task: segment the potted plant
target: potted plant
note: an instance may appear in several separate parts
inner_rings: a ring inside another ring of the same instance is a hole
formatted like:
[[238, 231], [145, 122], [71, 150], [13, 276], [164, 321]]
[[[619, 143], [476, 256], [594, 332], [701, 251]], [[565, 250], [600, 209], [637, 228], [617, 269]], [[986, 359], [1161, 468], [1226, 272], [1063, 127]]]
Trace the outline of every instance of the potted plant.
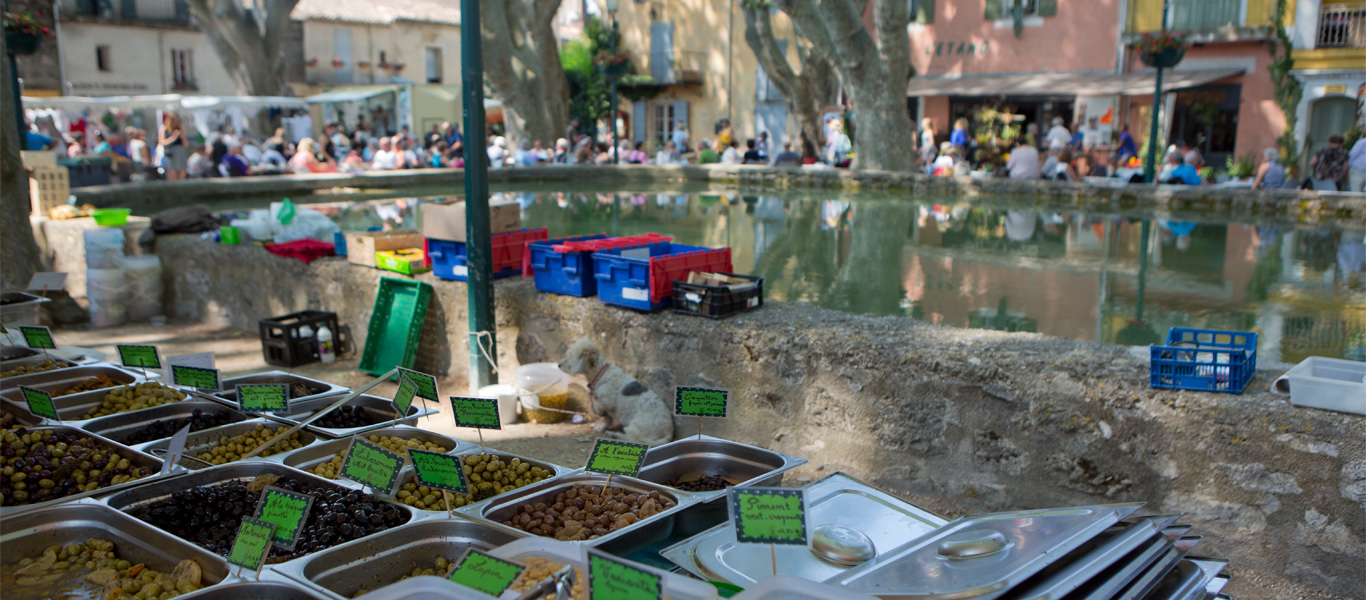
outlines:
[[594, 61], [605, 76], [611, 78], [618, 78], [626, 74], [630, 65], [630, 55], [629, 51], [623, 49], [615, 52], [603, 51], [599, 51]]
[[1256, 153], [1249, 152], [1235, 158], [1232, 154], [1226, 160], [1226, 169], [1229, 176], [1235, 181], [1241, 181], [1242, 179], [1252, 177], [1256, 170], [1257, 162]]
[[4, 21], [4, 28], [5, 40], [8, 53], [18, 56], [33, 54], [37, 51], [43, 38], [49, 34], [49, 30], [40, 21], [37, 15], [31, 12], [21, 13], [5, 12]]
[[1162, 31], [1154, 33], [1144, 33], [1137, 46], [1142, 64], [1156, 68], [1170, 68], [1176, 66], [1183, 58], [1186, 48], [1186, 33]]
[[332, 60], [332, 65], [334, 68], [338, 68], [342, 67], [344, 63], [340, 57], [336, 57], [334, 56]]
[[367, 61], [361, 61], [357, 63], [357, 67], [361, 69], [368, 69], [371, 67], [371, 63]]
[[311, 67], [316, 67], [319, 62], [318, 58], [312, 57], [307, 60], [306, 66]]

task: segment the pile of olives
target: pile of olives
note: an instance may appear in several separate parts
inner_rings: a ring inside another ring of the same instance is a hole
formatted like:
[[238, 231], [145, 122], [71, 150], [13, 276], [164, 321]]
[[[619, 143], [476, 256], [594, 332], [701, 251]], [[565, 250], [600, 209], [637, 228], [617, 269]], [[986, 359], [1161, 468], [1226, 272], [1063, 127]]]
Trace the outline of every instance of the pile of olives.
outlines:
[[46, 548], [39, 558], [25, 558], [16, 563], [0, 567], [0, 576], [6, 583], [13, 582], [14, 588], [6, 587], [6, 596], [14, 600], [53, 598], [94, 597], [104, 600], [144, 600], [173, 598], [202, 588], [202, 569], [195, 561], [188, 559], [180, 561], [171, 573], [162, 572], [118, 558], [112, 542], [94, 537], [84, 542]]
[[75, 385], [60, 393], [52, 394], [53, 397], [57, 397], [101, 389], [105, 389], [119, 386], [121, 383], [111, 380], [105, 373], [89, 378]]
[[344, 405], [313, 422], [313, 425], [326, 428], [343, 429], [370, 426], [388, 420], [373, 415], [364, 407], [355, 407]]
[[[432, 442], [425, 442], [417, 439], [394, 436], [381, 436], [372, 434], [364, 438], [368, 441], [396, 453], [406, 456], [406, 450], [412, 448], [439, 453], [448, 453], [451, 449]], [[336, 479], [344, 462], [345, 451], [333, 457], [329, 461], [319, 464], [308, 470], [318, 476], [330, 479]]]
[[[415, 565], [409, 573], [390, 583], [391, 584], [403, 581], [412, 577], [425, 576], [433, 576], [444, 577], [450, 569], [454, 561], [444, 557], [438, 557], [433, 567], [424, 568]], [[370, 591], [362, 585], [351, 597], [357, 598], [366, 594]]]
[[574, 484], [571, 489], [559, 493], [551, 504], [541, 502], [524, 504], [518, 513], [503, 524], [537, 535], [551, 537], [563, 541], [579, 541], [595, 539], [648, 518], [675, 506], [675, 502], [656, 491], [640, 494], [619, 488], [594, 485]]
[[[221, 465], [240, 460], [242, 456], [274, 438], [280, 432], [275, 428], [271, 428], [259, 423], [250, 431], [233, 437], [221, 436], [208, 450], [198, 454], [196, 458], [214, 465]], [[299, 433], [297, 431], [256, 455], [264, 457], [297, 449], [304, 446]]]
[[[682, 490], [692, 492], [701, 492], [723, 490], [732, 484], [720, 476], [713, 476], [701, 475], [693, 478], [681, 477], [678, 479], [667, 481], [664, 485]], [[688, 480], [679, 481], [686, 478]]]
[[166, 419], [158, 420], [131, 432], [118, 437], [108, 436], [127, 445], [139, 444], [170, 437], [188, 424], [191, 432], [198, 431], [228, 424], [233, 421], [233, 414], [226, 412], [214, 414], [205, 414], [201, 409], [195, 409], [190, 417], [186, 418]]
[[[543, 480], [554, 474], [550, 471], [530, 465], [515, 457], [509, 459], [501, 456], [485, 454], [474, 454], [461, 457], [466, 478], [474, 494], [449, 493], [450, 508], [455, 509]], [[403, 484], [395, 496], [398, 501], [420, 510], [443, 511], [446, 506], [441, 490], [429, 488], [413, 482]]]
[[144, 382], [129, 385], [109, 391], [100, 406], [92, 407], [83, 418], [89, 419], [157, 406], [185, 399], [186, 395], [182, 392], [155, 382]]
[[[243, 516], [253, 517], [263, 486], [253, 486], [241, 480], [216, 485], [196, 487], [176, 492], [166, 499], [128, 509], [130, 515], [224, 557], [228, 557]], [[359, 491], [327, 488], [285, 477], [271, 482], [273, 486], [315, 497], [294, 551], [273, 547], [266, 562], [274, 564], [302, 556], [401, 525], [409, 518], [400, 508]]]
[[80, 434], [20, 428], [3, 434], [3, 441], [0, 446], [0, 505], [11, 506], [39, 503], [123, 483], [151, 475], [150, 469], [133, 465], [130, 459], [102, 445], [95, 438]]
[[69, 365], [64, 361], [60, 361], [49, 358], [38, 364], [20, 366], [0, 373], [0, 378], [6, 378], [21, 375], [43, 372], [63, 368]]

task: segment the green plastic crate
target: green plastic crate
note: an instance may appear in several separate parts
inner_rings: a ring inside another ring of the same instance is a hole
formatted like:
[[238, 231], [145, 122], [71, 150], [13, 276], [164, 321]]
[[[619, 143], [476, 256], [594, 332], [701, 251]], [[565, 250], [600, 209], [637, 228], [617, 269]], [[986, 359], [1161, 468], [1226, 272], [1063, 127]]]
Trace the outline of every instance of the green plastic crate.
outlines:
[[422, 282], [382, 277], [368, 328], [363, 354], [359, 366], [360, 371], [376, 376], [383, 375], [395, 367], [413, 368], [421, 332], [432, 291], [431, 285]]

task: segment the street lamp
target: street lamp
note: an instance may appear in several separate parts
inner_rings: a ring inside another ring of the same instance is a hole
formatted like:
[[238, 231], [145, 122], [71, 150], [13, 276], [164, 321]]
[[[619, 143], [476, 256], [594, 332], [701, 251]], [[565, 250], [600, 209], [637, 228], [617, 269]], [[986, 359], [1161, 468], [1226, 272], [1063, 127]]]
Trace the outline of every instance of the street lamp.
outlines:
[[[611, 135], [613, 165], [619, 164], [619, 155], [620, 151], [617, 136], [616, 119], [618, 90], [617, 85], [617, 78], [609, 74], [611, 85], [609, 113], [609, 127]], [[619, 8], [619, 0], [605, 0], [605, 4], [611, 23], [611, 30], [609, 40], [609, 46], [612, 57], [615, 61], [616, 42], [618, 31], [618, 24], [616, 18], [616, 13]]]
[[[1145, 183], [1156, 183], [1155, 157], [1159, 150], [1157, 146], [1158, 140], [1159, 116], [1162, 104], [1162, 89], [1163, 65], [1156, 65], [1155, 88], [1151, 117], [1148, 144], [1148, 152], [1145, 160], [1144, 177]], [[1166, 33], [1169, 4], [1167, 0], [1163, 0], [1162, 5], [1161, 31]]]

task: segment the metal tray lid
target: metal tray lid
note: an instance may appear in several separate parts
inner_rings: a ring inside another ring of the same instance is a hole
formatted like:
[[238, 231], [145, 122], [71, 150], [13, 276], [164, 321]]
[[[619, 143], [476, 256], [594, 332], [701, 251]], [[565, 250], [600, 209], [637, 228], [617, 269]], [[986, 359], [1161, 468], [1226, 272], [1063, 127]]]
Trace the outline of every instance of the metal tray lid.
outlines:
[[425, 575], [410, 578], [365, 594], [366, 600], [429, 600], [433, 599], [454, 600], [498, 600], [494, 597], [439, 577]]
[[1006, 512], [961, 518], [876, 560], [847, 572], [830, 582], [851, 590], [887, 598], [948, 598], [989, 600], [997, 597], [1140, 508], [1142, 503]]

